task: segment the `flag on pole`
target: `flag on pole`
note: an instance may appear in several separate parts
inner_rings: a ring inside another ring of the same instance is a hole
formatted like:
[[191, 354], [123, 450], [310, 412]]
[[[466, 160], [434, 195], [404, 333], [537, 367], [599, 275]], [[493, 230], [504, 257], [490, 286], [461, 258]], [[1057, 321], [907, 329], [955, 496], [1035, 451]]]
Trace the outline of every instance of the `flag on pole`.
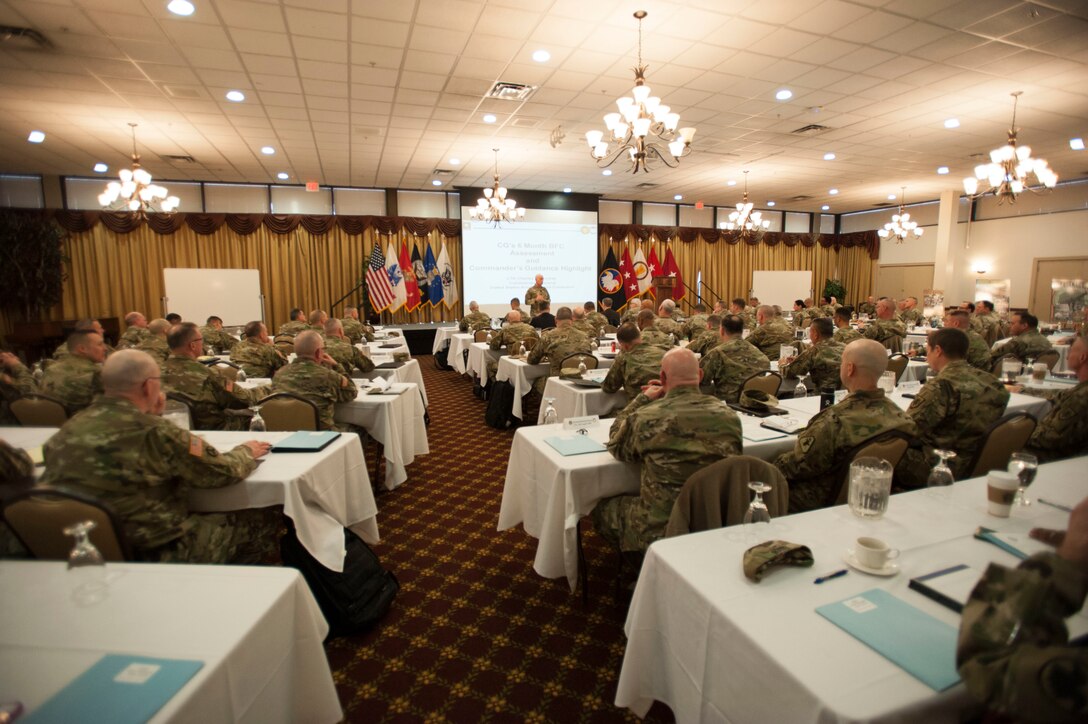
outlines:
[[636, 252], [632, 260], [633, 271], [638, 284], [638, 290], [637, 294], [641, 296], [647, 292], [651, 286], [651, 278], [648, 263], [641, 247], [639, 247]]
[[651, 295], [656, 299], [656, 292], [652, 285], [652, 278], [663, 274], [663, 269], [661, 264], [657, 257], [656, 252], [652, 244], [651, 244], [648, 262], [649, 277], [651, 281], [649, 290]]
[[385, 272], [385, 258], [378, 242], [374, 246], [370, 255], [365, 277], [367, 283], [370, 301], [375, 311], [379, 313], [385, 310], [396, 296]]
[[403, 274], [406, 301], [404, 305], [407, 311], [411, 312], [420, 306], [420, 293], [413, 268], [413, 265], [409, 255], [406, 242], [402, 241], [399, 257], [400, 266]]
[[678, 302], [684, 297], [686, 290], [681, 273], [673, 255], [671, 248], [667, 248], [663, 269], [663, 273], [668, 276], [676, 278], [676, 283], [672, 293], [672, 298]]
[[446, 248], [444, 244], [437, 263], [441, 279], [443, 294], [443, 302], [448, 309], [453, 307], [459, 302], [459, 294], [457, 288], [453, 267], [449, 260]]
[[634, 297], [638, 296], [638, 281], [635, 275], [634, 267], [629, 253], [629, 249], [625, 246], [622, 256], [620, 266], [620, 271], [623, 282], [623, 286], [625, 297], [624, 305], [626, 305], [626, 301]]
[[420, 304], [426, 306], [429, 301], [429, 284], [427, 272], [422, 258], [418, 246], [413, 245], [411, 257], [412, 267], [420, 297]]
[[394, 297], [386, 311], [395, 312], [405, 305], [406, 299], [406, 291], [403, 272], [398, 255], [392, 243], [387, 243], [385, 269]]
[[431, 247], [428, 242], [425, 254], [424, 265], [427, 275], [428, 283], [429, 287], [428, 292], [428, 298], [430, 303], [433, 307], [437, 307], [443, 300], [443, 286], [441, 277], [436, 260]]
[[623, 277], [613, 249], [609, 248], [607, 255], [600, 270], [598, 282], [598, 301], [608, 298], [612, 300], [612, 307], [619, 310], [626, 302], [626, 296], [624, 286]]

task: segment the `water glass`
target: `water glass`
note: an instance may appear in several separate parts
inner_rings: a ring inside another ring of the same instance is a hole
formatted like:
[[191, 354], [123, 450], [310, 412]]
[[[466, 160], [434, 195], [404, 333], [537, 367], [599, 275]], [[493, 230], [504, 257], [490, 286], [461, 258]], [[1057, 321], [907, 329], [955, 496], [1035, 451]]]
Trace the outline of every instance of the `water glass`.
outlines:
[[893, 467], [884, 459], [873, 457], [862, 457], [853, 461], [849, 467], [848, 494], [848, 503], [852, 512], [859, 517], [875, 520], [883, 517], [888, 507], [893, 473]]
[[878, 381], [878, 388], [883, 390], [886, 396], [894, 395], [896, 384], [896, 376], [894, 371], [887, 371], [883, 373]]
[[769, 511], [762, 498], [762, 494], [771, 491], [771, 485], [758, 481], [752, 481], [748, 483], [748, 488], [755, 493], [755, 497], [751, 502], [744, 516], [743, 521], [744, 524], [758, 523], [770, 523], [771, 518]]
[[260, 413], [260, 408], [257, 406], [253, 406], [249, 409], [254, 413], [247, 428], [252, 432], [265, 432], [267, 429], [266, 423]]
[[553, 397], [545, 398], [546, 407], [543, 417], [543, 424], [553, 424], [559, 422], [558, 413], [554, 406], [555, 398]]
[[932, 451], [938, 458], [938, 462], [932, 469], [927, 480], [927, 488], [937, 487], [950, 486], [954, 483], [954, 477], [950, 468], [946, 462], [950, 459], [956, 457], [956, 452], [936, 449]]
[[789, 359], [795, 357], [797, 354], [797, 350], [795, 346], [791, 345], [781, 345], [780, 350], [780, 359]]
[[1016, 498], [1020, 506], [1030, 506], [1031, 502], [1026, 496], [1026, 488], [1031, 485], [1037, 475], [1038, 459], [1034, 455], [1018, 452], [1011, 455], [1007, 468], [1008, 472], [1017, 476], [1019, 483]]
[[1022, 365], [1020, 361], [1016, 359], [1006, 359], [1002, 361], [1001, 369], [1007, 383], [1012, 384], [1020, 373]]

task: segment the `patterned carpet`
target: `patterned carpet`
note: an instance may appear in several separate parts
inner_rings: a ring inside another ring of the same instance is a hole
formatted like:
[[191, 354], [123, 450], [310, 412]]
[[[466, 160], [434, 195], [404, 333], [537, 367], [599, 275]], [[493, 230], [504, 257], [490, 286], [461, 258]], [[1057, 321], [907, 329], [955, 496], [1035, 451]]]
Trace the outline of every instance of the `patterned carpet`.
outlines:
[[[592, 722], [639, 721], [629, 712], [612, 705], [625, 642], [622, 629], [627, 607], [615, 604], [610, 584], [618, 564], [611, 550], [590, 531], [583, 535], [591, 578], [591, 597], [587, 608], [564, 580], [541, 579], [532, 569], [536, 541], [519, 528], [498, 533], [496, 528], [512, 432], [494, 430], [483, 423], [485, 403], [472, 396], [470, 382], [451, 371], [437, 371], [430, 356], [419, 357], [430, 402], [429, 453], [408, 468], [409, 480], [395, 490], [379, 494], [379, 526], [384, 542], [375, 548], [384, 565], [395, 572], [403, 586], [390, 614], [375, 630], [355, 637], [334, 639], [325, 646], [347, 720], [402, 722]], [[670, 709], [657, 703], [645, 721], [672, 721]], [[535, 420], [537, 404], [531, 404], [527, 417]]]

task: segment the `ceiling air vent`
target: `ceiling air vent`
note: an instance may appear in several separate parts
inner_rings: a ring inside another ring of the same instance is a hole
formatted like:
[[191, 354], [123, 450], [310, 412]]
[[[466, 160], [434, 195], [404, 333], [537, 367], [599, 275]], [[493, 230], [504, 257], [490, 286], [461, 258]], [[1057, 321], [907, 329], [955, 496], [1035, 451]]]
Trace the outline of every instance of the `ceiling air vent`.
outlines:
[[485, 97], [503, 100], [518, 101], [524, 101], [528, 99], [537, 88], [530, 85], [500, 81], [494, 84]]
[[35, 29], [12, 26], [0, 25], [0, 40], [7, 49], [50, 49], [54, 46], [43, 34]]
[[435, 168], [432, 172], [433, 177], [445, 178], [452, 177], [454, 173], [453, 171], [449, 169]]
[[790, 200], [795, 202], [799, 202], [811, 200], [813, 197], [806, 195], [799, 195], [791, 198]]
[[895, 204], [887, 202], [881, 202], [871, 205], [875, 208], [882, 208], [895, 206]]
[[643, 189], [651, 189], [655, 188], [659, 186], [659, 184], [646, 182], [638, 184], [636, 188]]
[[791, 131], [791, 134], [798, 135], [814, 135], [831, 129], [829, 127], [818, 124], [810, 124]]
[[199, 99], [203, 97], [198, 89], [191, 87], [167, 85], [162, 85], [163, 88], [169, 96], [176, 98], [193, 99]]
[[526, 117], [516, 117], [510, 124], [511, 126], [521, 128], [534, 128], [538, 126], [541, 121], [541, 119]]
[[196, 164], [197, 162], [195, 158], [190, 155], [162, 155], [159, 157], [166, 161], [173, 163]]

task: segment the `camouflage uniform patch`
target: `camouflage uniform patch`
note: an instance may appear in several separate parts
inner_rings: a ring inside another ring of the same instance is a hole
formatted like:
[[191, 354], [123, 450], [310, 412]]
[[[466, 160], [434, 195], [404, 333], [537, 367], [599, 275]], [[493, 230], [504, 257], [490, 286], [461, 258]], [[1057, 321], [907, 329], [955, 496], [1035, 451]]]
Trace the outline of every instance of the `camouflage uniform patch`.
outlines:
[[164, 391], [182, 394], [194, 401], [192, 412], [194, 430], [242, 430], [248, 427], [248, 417], [228, 415], [225, 410], [242, 410], [252, 406], [265, 390], [246, 389], [236, 385], [213, 370], [191, 358], [175, 355], [171, 355], [162, 366], [162, 386]]
[[462, 333], [469, 332], [474, 332], [481, 329], [491, 329], [491, 317], [484, 312], [478, 311], [467, 313], [460, 321], [459, 329]]
[[[562, 361], [570, 355], [580, 353], [592, 355], [594, 344], [585, 334], [568, 325], [564, 327], [557, 327], [541, 337], [541, 341], [537, 343], [527, 356], [528, 364], [537, 364], [547, 359], [550, 364], [549, 376], [559, 376], [562, 366]], [[533, 387], [542, 394], [547, 379], [542, 377], [534, 380]]]

